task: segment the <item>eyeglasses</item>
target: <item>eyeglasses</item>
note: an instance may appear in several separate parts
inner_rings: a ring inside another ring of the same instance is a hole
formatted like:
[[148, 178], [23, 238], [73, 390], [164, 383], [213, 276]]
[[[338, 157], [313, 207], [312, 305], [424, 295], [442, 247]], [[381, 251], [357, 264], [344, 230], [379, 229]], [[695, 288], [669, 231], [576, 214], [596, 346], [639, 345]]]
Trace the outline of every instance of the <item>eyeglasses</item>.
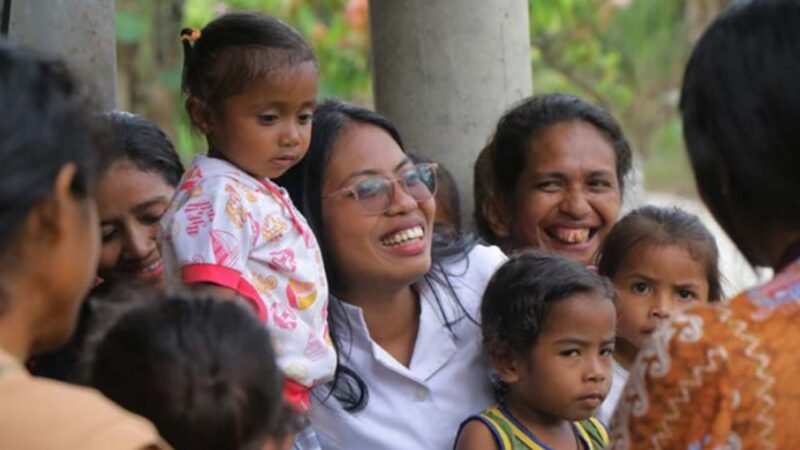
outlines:
[[322, 198], [326, 200], [343, 194], [352, 195], [366, 214], [371, 215], [377, 215], [382, 214], [390, 209], [395, 195], [394, 186], [398, 181], [405, 192], [418, 202], [424, 201], [432, 197], [437, 190], [436, 163], [421, 163], [403, 171], [395, 178], [390, 178], [383, 176], [370, 176], [351, 186], [333, 192]]

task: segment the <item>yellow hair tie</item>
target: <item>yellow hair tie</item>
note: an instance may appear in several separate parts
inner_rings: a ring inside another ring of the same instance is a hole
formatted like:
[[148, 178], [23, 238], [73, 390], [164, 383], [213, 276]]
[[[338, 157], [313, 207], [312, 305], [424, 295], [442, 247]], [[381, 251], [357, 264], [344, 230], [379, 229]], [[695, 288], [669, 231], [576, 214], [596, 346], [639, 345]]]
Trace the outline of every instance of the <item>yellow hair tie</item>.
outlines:
[[184, 42], [195, 43], [201, 36], [201, 30], [189, 28], [185, 28], [181, 30], [179, 39]]

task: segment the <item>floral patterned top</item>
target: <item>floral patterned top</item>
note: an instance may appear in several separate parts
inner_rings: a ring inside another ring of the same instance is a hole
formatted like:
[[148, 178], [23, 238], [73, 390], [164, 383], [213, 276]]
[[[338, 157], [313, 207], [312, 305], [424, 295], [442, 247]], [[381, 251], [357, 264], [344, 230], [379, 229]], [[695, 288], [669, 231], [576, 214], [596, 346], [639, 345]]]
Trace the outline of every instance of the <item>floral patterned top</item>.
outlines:
[[162, 254], [168, 286], [174, 289], [193, 283], [211, 283], [232, 289], [250, 303], [271, 332], [279, 366], [290, 380], [308, 388], [329, 380], [335, 369], [336, 355], [328, 334], [327, 320], [328, 288], [319, 246], [305, 219], [294, 207], [285, 191], [267, 179], [256, 179], [224, 160], [198, 155], [184, 177], [161, 224]]
[[651, 344], [643, 349], [634, 365], [612, 426], [613, 449], [800, 449], [800, 385], [797, 374], [800, 368], [800, 279], [800, 260], [796, 260], [766, 284], [742, 293], [726, 305], [703, 307], [680, 316], [669, 326], [657, 333]]

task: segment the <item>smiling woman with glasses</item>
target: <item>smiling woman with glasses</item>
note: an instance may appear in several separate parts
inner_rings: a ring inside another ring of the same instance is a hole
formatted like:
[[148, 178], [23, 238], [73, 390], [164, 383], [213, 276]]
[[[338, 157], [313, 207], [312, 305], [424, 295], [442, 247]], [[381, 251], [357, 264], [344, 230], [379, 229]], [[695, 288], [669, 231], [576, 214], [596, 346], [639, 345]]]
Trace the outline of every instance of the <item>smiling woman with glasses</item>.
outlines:
[[388, 120], [369, 110], [336, 101], [326, 101], [315, 111], [310, 149], [303, 162], [282, 180], [319, 238], [332, 295], [329, 311], [330, 333], [339, 352], [339, 363], [333, 383], [315, 389], [315, 404], [311, 418], [324, 449], [378, 448], [385, 449], [450, 449], [462, 415], [488, 405], [492, 401], [488, 364], [480, 349], [480, 330], [475, 320], [480, 297], [493, 271], [506, 258], [498, 248], [476, 245], [474, 239], [458, 238], [444, 242], [439, 236], [434, 240], [433, 222], [435, 214], [436, 163], [413, 163], [406, 153], [398, 132]]

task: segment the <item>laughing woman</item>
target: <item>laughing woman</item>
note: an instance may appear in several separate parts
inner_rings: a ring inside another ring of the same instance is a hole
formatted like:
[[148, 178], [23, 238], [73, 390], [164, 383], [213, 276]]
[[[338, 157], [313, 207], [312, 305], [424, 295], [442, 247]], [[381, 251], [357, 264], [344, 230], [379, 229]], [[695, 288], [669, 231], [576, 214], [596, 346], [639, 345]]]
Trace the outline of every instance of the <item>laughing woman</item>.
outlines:
[[100, 264], [98, 270], [98, 280], [111, 286], [118, 283], [131, 281], [158, 289], [164, 289], [164, 279], [160, 253], [157, 243], [158, 222], [166, 209], [184, 172], [180, 159], [166, 135], [154, 124], [141, 116], [116, 111], [106, 114], [103, 118], [110, 127], [114, 137], [113, 145], [109, 150], [110, 156], [101, 171], [97, 186], [97, 199], [102, 241]]
[[482, 152], [475, 167], [475, 219], [482, 238], [508, 251], [520, 248], [536, 248], [556, 252], [588, 265], [592, 264], [600, 244], [618, 219], [627, 176], [631, 168], [631, 149], [618, 124], [609, 113], [579, 98], [563, 93], [530, 97], [506, 112], [499, 122], [489, 145]]
[[404, 450], [413, 448], [450, 449], [461, 417], [492, 402], [487, 361], [481, 352], [479, 328], [475, 320], [480, 297], [493, 271], [506, 258], [498, 248], [469, 244], [465, 241], [432, 244], [435, 211], [436, 167], [432, 164], [413, 164], [405, 153], [400, 136], [390, 122], [372, 111], [330, 100], [317, 108], [309, 151], [303, 163], [285, 181], [319, 239], [333, 296], [329, 312], [330, 331], [339, 352], [339, 364], [334, 382], [316, 389], [311, 419], [325, 449], [375, 448]]
[[35, 374], [65, 381], [79, 381], [77, 369], [87, 334], [91, 328], [97, 303], [110, 291], [121, 284], [134, 285], [138, 288], [163, 290], [164, 278], [157, 240], [158, 222], [166, 209], [184, 170], [177, 153], [168, 138], [155, 124], [140, 116], [125, 112], [116, 111], [100, 115], [99, 120], [110, 132], [110, 142], [104, 151], [95, 188], [101, 235], [101, 250], [95, 286], [87, 301], [82, 306], [77, 329], [69, 343], [59, 351], [41, 356], [32, 361], [31, 368]]

